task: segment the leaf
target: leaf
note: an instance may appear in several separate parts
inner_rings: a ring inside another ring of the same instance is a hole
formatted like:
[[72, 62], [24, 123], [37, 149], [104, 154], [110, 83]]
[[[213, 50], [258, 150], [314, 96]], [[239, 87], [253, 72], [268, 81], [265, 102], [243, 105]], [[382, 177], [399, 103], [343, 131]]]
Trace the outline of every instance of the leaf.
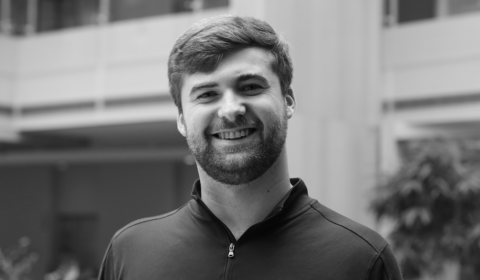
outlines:
[[477, 224], [470, 232], [468, 237], [471, 239], [479, 239], [479, 243], [480, 241], [480, 224]]
[[426, 208], [421, 208], [419, 211], [419, 216], [420, 220], [424, 226], [425, 225], [431, 224], [430, 223], [432, 219], [432, 216], [429, 210], [425, 209]]
[[480, 178], [476, 175], [478, 174], [468, 174], [468, 172], [465, 176], [466, 178], [459, 183], [458, 182], [457, 188], [460, 193], [464, 195], [467, 195], [473, 193], [480, 193]]
[[439, 189], [441, 193], [445, 196], [450, 196], [452, 192], [451, 192], [449, 184], [443, 179], [441, 178], [435, 178], [434, 181], [434, 186], [438, 189]]
[[446, 260], [457, 259], [470, 266], [480, 267], [480, 163], [478, 156], [480, 149], [480, 141], [476, 142], [475, 149], [465, 150], [460, 147], [457, 142], [447, 141], [425, 141], [421, 143], [417, 142], [416, 150], [405, 151], [411, 156], [398, 171], [379, 185], [384, 187], [378, 189], [373, 209], [377, 215], [390, 217], [399, 221], [390, 234], [390, 238], [395, 251], [401, 251], [401, 263], [408, 263], [410, 267], [422, 272], [429, 271], [434, 271], [442, 265]]
[[418, 179], [422, 180], [428, 177], [432, 172], [432, 168], [431, 164], [427, 163], [424, 164], [423, 163], [419, 169], [418, 170], [418, 174], [417, 172]]
[[428, 225], [431, 221], [431, 215], [430, 213], [427, 209], [423, 208], [418, 207], [407, 210], [402, 217], [406, 226], [411, 228], [418, 220], [421, 224], [425, 225]]
[[400, 190], [400, 191], [403, 196], [407, 196], [413, 193], [421, 193], [422, 189], [422, 185], [416, 180], [409, 180], [407, 181], [401, 185]]

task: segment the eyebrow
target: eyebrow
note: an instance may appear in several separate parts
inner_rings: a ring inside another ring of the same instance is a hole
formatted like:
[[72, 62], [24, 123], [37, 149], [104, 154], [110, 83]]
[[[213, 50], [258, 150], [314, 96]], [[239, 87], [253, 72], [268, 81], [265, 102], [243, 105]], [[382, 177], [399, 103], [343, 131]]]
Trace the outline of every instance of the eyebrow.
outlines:
[[[255, 79], [260, 81], [264, 83], [268, 86], [270, 86], [270, 84], [266, 78], [258, 74], [254, 74], [249, 73], [245, 74], [241, 74], [236, 78], [236, 82], [243, 82], [251, 79]], [[204, 89], [208, 89], [216, 87], [220, 86], [219, 85], [219, 84], [215, 82], [205, 82], [207, 83], [203, 83], [193, 86], [191, 90], [189, 95], [192, 95], [197, 91]]]
[[218, 85], [218, 83], [212, 82], [205, 82], [207, 83], [203, 83], [193, 86], [190, 92], [190, 96], [191, 95], [197, 91], [200, 90], [210, 88], [217, 87]]

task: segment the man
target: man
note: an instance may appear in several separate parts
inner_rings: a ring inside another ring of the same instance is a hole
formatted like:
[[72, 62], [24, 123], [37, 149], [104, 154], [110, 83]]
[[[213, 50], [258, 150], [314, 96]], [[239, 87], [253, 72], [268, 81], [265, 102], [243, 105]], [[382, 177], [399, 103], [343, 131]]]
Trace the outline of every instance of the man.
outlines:
[[222, 16], [207, 20], [193, 26], [178, 39], [169, 57], [168, 71], [171, 93], [178, 110], [177, 128], [185, 138], [196, 160], [200, 179], [195, 183], [191, 201], [177, 210], [164, 215], [133, 222], [116, 233], [107, 251], [98, 279], [348, 279], [401, 279], [399, 269], [387, 242], [373, 231], [334, 212], [308, 196], [305, 184], [299, 179], [289, 179], [285, 146], [288, 120], [295, 112], [295, 98], [290, 87], [293, 69], [287, 45], [267, 23], [250, 17]]

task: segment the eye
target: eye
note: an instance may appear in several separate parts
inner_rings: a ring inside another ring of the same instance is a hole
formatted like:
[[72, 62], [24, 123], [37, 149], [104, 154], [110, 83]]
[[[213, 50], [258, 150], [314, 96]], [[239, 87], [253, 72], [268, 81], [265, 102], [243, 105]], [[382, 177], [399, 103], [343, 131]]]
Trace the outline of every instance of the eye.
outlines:
[[197, 97], [197, 100], [205, 99], [210, 98], [216, 95], [216, 92], [210, 91], [209, 92], [205, 92], [201, 94], [200, 93]]
[[241, 91], [244, 92], [256, 93], [264, 89], [264, 87], [260, 85], [256, 84], [248, 84], [241, 87]]

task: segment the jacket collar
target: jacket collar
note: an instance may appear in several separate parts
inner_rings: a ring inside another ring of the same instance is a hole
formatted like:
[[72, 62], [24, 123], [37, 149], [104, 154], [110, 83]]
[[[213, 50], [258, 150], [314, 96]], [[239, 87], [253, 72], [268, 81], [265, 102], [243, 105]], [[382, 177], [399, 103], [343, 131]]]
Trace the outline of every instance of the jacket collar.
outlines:
[[[291, 178], [290, 181], [293, 187], [289, 190], [285, 196], [279, 201], [266, 218], [268, 219], [281, 213], [281, 217], [288, 217], [296, 213], [301, 210], [310, 203], [315, 200], [308, 196], [308, 192], [306, 186], [303, 181], [299, 178]], [[196, 180], [193, 187], [192, 193], [191, 195], [195, 202], [191, 203], [190, 204], [193, 210], [203, 218], [210, 220], [215, 217], [214, 215], [201, 199], [201, 185], [200, 180]]]

